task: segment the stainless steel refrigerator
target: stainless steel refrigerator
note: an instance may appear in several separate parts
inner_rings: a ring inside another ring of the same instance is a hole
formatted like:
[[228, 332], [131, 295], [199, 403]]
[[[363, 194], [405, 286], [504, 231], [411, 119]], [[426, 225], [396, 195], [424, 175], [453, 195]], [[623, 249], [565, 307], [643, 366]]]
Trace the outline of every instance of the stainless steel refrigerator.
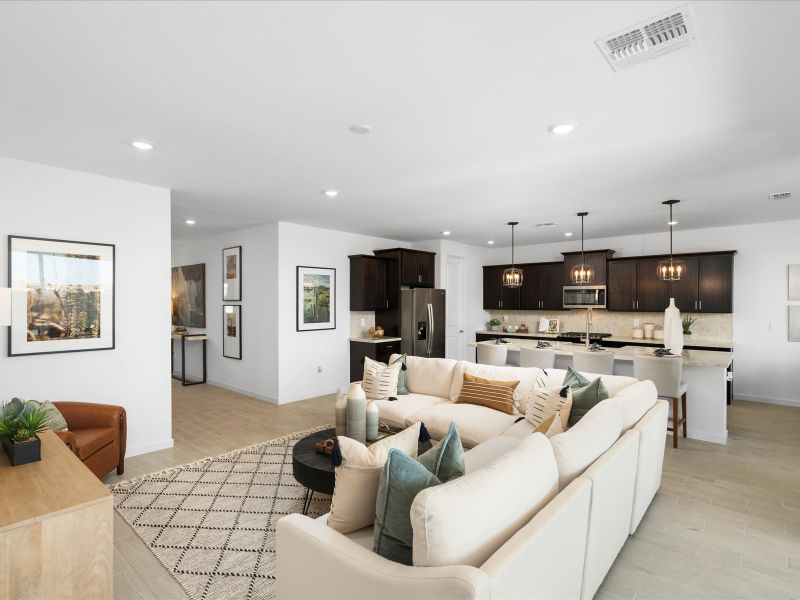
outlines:
[[436, 358], [443, 358], [445, 354], [445, 290], [425, 288], [401, 289], [400, 318], [400, 334], [402, 339], [401, 346], [402, 352], [409, 355]]

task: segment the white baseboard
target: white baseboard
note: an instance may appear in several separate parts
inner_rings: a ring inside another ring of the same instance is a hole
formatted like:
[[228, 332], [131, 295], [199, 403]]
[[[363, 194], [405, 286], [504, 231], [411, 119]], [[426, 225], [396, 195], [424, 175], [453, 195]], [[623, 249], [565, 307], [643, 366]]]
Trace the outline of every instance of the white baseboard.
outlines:
[[[687, 438], [702, 441], [720, 444], [724, 445], [727, 444], [728, 433], [727, 429], [722, 433], [701, 431], [687, 427]], [[668, 437], [672, 438], [672, 433], [668, 431]]]
[[757, 402], [785, 406], [800, 407], [800, 400], [769, 397], [738, 394], [737, 394], [734, 397], [734, 402], [738, 400], [753, 402]]
[[285, 404], [317, 397], [322, 396], [330, 395], [339, 393], [337, 388], [327, 388], [329, 389], [324, 389], [286, 398], [281, 398], [279, 404]]
[[174, 446], [174, 442], [173, 438], [169, 438], [169, 439], [131, 447], [132, 446], [127, 446], [125, 456], [127, 458], [164, 449], [172, 448]]
[[279, 404], [278, 399], [246, 389], [223, 382], [217, 380], [207, 379], [208, 384], [239, 393], [259, 400], [269, 402], [275, 404]]

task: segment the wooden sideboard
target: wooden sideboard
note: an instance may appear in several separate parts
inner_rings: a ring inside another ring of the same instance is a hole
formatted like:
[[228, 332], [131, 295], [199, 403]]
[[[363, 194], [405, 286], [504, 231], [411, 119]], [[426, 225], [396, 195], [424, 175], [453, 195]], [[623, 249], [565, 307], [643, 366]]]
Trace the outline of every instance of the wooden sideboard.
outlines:
[[113, 597], [113, 502], [111, 493], [81, 462], [51, 430], [40, 433], [42, 461], [11, 468], [6, 454], [0, 450], [0, 598], [20, 599], [37, 598], [60, 599], [107, 599]]

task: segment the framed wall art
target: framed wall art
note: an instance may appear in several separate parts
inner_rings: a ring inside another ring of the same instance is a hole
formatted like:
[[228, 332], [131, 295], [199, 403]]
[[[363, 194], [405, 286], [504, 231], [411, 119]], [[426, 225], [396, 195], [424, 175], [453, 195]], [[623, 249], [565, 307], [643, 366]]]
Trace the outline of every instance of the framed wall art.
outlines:
[[16, 236], [8, 236], [9, 285], [12, 289], [12, 324], [9, 329], [8, 356], [114, 349], [115, 345], [115, 245], [108, 244]]
[[176, 326], [206, 328], [205, 295], [205, 263], [192, 265], [172, 267], [172, 325]]
[[335, 329], [336, 295], [336, 268], [323, 268], [304, 266], [298, 266], [296, 278], [297, 290], [297, 331], [307, 331], [331, 329]]
[[242, 307], [239, 305], [223, 305], [223, 357], [242, 360], [242, 321], [241, 323]]
[[242, 246], [236, 246], [223, 249], [222, 253], [223, 259], [223, 301], [242, 301]]

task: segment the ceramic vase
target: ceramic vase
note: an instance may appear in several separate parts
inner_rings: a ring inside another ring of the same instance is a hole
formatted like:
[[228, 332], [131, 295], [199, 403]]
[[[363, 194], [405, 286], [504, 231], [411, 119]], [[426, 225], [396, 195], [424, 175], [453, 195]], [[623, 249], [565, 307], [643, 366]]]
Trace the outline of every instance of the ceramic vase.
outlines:
[[338, 394], [337, 396], [335, 408], [335, 422], [336, 434], [339, 436], [347, 436], [347, 394]]
[[369, 401], [366, 407], [366, 437], [367, 441], [374, 441], [378, 439], [379, 412], [377, 407], [373, 401]]
[[670, 298], [670, 303], [665, 311], [664, 324], [664, 347], [674, 354], [678, 355], [682, 354], [683, 346], [684, 342], [683, 337], [683, 331], [680, 312], [674, 302], [674, 298]]
[[347, 405], [346, 409], [347, 419], [347, 429], [348, 437], [362, 443], [366, 443], [366, 396], [360, 383], [352, 383], [347, 396]]

